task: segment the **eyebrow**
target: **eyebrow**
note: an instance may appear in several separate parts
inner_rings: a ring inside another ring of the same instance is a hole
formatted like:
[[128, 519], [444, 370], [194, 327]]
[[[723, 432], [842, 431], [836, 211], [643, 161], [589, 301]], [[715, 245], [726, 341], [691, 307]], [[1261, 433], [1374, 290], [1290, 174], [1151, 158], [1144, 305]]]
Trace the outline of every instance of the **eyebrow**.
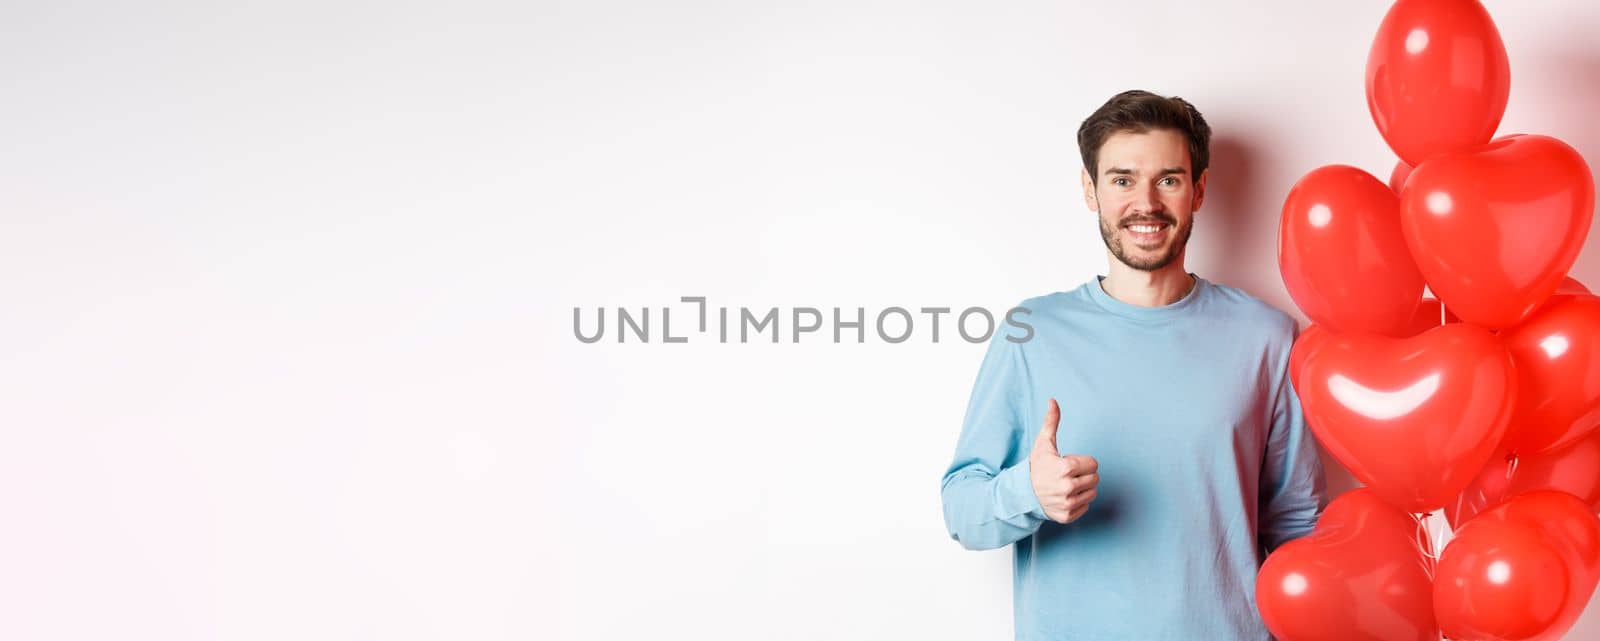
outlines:
[[[1181, 167], [1169, 167], [1161, 170], [1158, 174], [1163, 176], [1167, 175], [1182, 174], [1187, 174], [1186, 169]], [[1134, 175], [1135, 173], [1132, 169], [1117, 167], [1112, 167], [1105, 171], [1106, 174], [1129, 175]]]

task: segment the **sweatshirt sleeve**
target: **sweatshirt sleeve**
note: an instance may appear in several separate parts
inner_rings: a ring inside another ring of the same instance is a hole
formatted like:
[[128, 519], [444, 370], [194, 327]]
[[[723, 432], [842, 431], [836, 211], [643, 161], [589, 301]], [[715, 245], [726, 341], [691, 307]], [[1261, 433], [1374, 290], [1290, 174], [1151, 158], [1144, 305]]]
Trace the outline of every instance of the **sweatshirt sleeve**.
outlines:
[[943, 477], [941, 492], [945, 522], [951, 537], [967, 549], [981, 550], [1001, 547], [1033, 534], [1047, 518], [1032, 488], [1027, 457], [1030, 440], [1023, 427], [1024, 403], [1032, 400], [1022, 347], [997, 332], [989, 345], [973, 388], [953, 460]]
[[1261, 480], [1261, 528], [1259, 540], [1269, 553], [1284, 543], [1311, 533], [1326, 502], [1323, 471], [1314, 437], [1308, 428], [1298, 397], [1287, 372], [1289, 348], [1295, 332], [1291, 329], [1289, 344], [1279, 350], [1280, 358], [1276, 359], [1275, 390], [1271, 422]]

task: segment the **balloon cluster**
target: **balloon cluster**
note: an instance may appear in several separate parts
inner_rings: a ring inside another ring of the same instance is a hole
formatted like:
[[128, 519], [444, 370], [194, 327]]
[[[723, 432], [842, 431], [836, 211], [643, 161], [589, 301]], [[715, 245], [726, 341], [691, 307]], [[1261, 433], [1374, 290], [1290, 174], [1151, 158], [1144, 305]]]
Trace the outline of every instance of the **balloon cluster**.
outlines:
[[[1280, 225], [1279, 263], [1288, 292], [1313, 323], [1295, 342], [1290, 363], [1292, 381], [1314, 435], [1364, 486], [1332, 501], [1311, 535], [1279, 547], [1261, 567], [1256, 596], [1265, 624], [1281, 640], [1558, 640], [1577, 620], [1600, 580], [1600, 319], [1600, 299], [1568, 276], [1588, 233], [1595, 197], [1590, 168], [1571, 146], [1545, 135], [1495, 136], [1509, 95], [1509, 62], [1492, 17], [1476, 0], [1399, 0], [1386, 13], [1370, 50], [1365, 71], [1367, 103], [1379, 133], [1401, 159], [1387, 183], [1355, 167], [1335, 165], [1314, 169], [1295, 184], [1285, 201]], [[1455, 532], [1441, 553], [1420, 525], [1427, 514], [1441, 509]]]

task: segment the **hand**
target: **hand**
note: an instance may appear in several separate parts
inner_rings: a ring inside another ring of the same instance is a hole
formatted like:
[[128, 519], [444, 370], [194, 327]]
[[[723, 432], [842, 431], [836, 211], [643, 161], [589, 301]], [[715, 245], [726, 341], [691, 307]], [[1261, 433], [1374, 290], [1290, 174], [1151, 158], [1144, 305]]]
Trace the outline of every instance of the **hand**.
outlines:
[[1060, 419], [1060, 408], [1052, 397], [1043, 425], [1029, 454], [1030, 476], [1034, 491], [1047, 517], [1054, 522], [1067, 524], [1081, 517], [1097, 494], [1098, 477], [1098, 462], [1090, 456], [1058, 454], [1056, 435]]

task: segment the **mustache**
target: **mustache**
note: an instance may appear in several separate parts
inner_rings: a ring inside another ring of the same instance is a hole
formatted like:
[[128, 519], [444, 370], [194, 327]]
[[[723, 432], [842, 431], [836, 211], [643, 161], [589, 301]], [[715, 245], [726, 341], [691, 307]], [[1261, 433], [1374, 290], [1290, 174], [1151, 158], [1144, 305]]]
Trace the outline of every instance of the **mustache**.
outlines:
[[1169, 215], [1161, 215], [1145, 215], [1133, 216], [1126, 218], [1118, 224], [1125, 227], [1132, 225], [1163, 223], [1173, 227], [1177, 227], [1177, 222], [1175, 218]]

